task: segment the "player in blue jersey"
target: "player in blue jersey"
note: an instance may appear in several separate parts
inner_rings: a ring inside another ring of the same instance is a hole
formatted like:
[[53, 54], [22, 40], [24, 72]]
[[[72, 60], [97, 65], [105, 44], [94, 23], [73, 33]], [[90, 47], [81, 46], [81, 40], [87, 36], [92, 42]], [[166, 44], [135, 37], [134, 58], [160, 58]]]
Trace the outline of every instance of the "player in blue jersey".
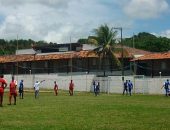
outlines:
[[124, 83], [123, 94], [124, 95], [126, 91], [126, 96], [128, 93], [128, 81], [127, 79]]
[[19, 84], [19, 95], [20, 99], [23, 99], [24, 87], [23, 80], [21, 80]]
[[133, 88], [133, 85], [131, 81], [129, 79], [128, 84], [128, 90], [131, 97], [131, 92]]
[[169, 86], [170, 84], [168, 78], [167, 81], [165, 81], [162, 87], [163, 88], [164, 86], [165, 92], [165, 96], [168, 96], [169, 92]]

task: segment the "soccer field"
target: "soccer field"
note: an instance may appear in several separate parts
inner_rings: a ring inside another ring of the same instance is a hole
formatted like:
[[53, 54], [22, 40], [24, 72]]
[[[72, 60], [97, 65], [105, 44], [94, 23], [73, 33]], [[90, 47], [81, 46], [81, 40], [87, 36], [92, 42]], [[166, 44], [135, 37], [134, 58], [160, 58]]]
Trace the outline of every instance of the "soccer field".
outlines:
[[122, 130], [130, 130], [134, 129], [143, 130], [161, 130], [170, 129], [170, 123], [169, 119], [170, 109], [170, 97], [166, 97], [163, 95], [142, 95], [124, 96], [116, 94], [111, 94], [109, 95], [105, 94], [101, 94], [96, 97], [91, 93], [82, 93], [76, 92], [74, 96], [70, 96], [65, 92], [60, 92], [58, 96], [56, 96], [52, 93], [40, 93], [39, 99], [34, 99], [34, 93], [25, 93], [24, 99], [17, 98], [17, 105], [8, 106], [8, 100], [7, 93], [5, 93], [4, 98], [3, 106], [0, 110], [0, 130], [58, 130]]

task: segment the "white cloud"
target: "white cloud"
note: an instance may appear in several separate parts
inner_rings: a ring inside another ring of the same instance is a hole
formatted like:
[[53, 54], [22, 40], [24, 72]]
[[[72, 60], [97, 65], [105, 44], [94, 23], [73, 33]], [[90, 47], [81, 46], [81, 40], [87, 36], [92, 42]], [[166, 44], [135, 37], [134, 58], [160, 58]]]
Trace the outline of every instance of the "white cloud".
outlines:
[[166, 0], [131, 0], [127, 2], [124, 6], [124, 11], [126, 14], [128, 16], [132, 18], [143, 19], [155, 18], [162, 14], [162, 13], [167, 12], [169, 6]]
[[170, 29], [168, 30], [167, 30], [161, 33], [161, 36], [165, 37], [170, 38]]
[[74, 0], [36, 0], [15, 0], [15, 2], [12, 0], [0, 0], [0, 17], [3, 17], [3, 19], [0, 23], [0, 34], [1, 38], [12, 39], [16, 38], [17, 34], [19, 35], [19, 38], [27, 39], [30, 38], [36, 40], [43, 40], [55, 42], [59, 43], [70, 42], [70, 35], [72, 38], [72, 42], [74, 42], [79, 38], [86, 37], [90, 34], [92, 29], [97, 27], [102, 24], [107, 23], [113, 23], [114, 19], [113, 17], [111, 18], [107, 15], [110, 13], [110, 9], [102, 4], [98, 1]]
[[[106, 1], [102, 0], [47, 0], [14, 0], [0, 0], [0, 38], [11, 39], [15, 39], [18, 33], [19, 38], [26, 39], [40, 40], [44, 40], [48, 42], [55, 42], [59, 43], [70, 42], [70, 36], [72, 42], [76, 42], [80, 38], [85, 38], [91, 34], [92, 29], [96, 28], [100, 25], [105, 23], [113, 27], [121, 26], [122, 27], [132, 28], [133, 24], [134, 24], [133, 20], [123, 16], [123, 14], [118, 6], [117, 7], [118, 1], [116, 0], [110, 0]], [[120, 0], [125, 5], [129, 0]], [[129, 4], [134, 2], [132, 0]], [[150, 1], [156, 1], [154, 0], [147, 0]], [[159, 3], [163, 3], [163, 0], [162, 1]]]
[[67, 7], [70, 1], [66, 0], [15, 0], [15, 2], [12, 0], [0, 0], [0, 5], [3, 6], [9, 7], [16, 8], [19, 6], [22, 6], [28, 4], [38, 4], [45, 5], [49, 7], [50, 6], [55, 8], [56, 6], [59, 10], [59, 8]]
[[158, 33], [154, 32], [150, 33], [158, 37], [161, 37], [159, 36], [164, 37], [170, 38], [170, 29], [168, 29], [164, 31]]

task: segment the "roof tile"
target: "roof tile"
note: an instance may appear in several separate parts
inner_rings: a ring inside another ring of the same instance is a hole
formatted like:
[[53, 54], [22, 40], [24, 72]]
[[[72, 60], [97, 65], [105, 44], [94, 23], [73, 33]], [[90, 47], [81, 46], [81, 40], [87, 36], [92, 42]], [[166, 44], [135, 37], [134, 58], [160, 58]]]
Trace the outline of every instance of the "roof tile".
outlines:
[[147, 60], [152, 60], [165, 59], [170, 59], [170, 52], [165, 52], [167, 53], [154, 53], [145, 55], [140, 57], [133, 60], [131, 61], [137, 61], [137, 60], [141, 61], [144, 60], [142, 61]]
[[[48, 54], [50, 53], [46, 54], [45, 53], [43, 54], [28, 54], [16, 55], [12, 55], [0, 56], [0, 63], [6, 63], [15, 62], [32, 61], [50, 60], [65, 59], [76, 58], [94, 57], [98, 57], [98, 56], [94, 51], [82, 50], [83, 51], [75, 52], [58, 53]], [[132, 58], [134, 54], [143, 54], [148, 53], [150, 52], [140, 50], [138, 49], [134, 49], [127, 47], [124, 46], [124, 51], [123, 51], [125, 59], [126, 58]], [[114, 55], [118, 58], [121, 58], [121, 51], [119, 50], [120, 51], [115, 51]], [[116, 47], [119, 48], [121, 47]]]

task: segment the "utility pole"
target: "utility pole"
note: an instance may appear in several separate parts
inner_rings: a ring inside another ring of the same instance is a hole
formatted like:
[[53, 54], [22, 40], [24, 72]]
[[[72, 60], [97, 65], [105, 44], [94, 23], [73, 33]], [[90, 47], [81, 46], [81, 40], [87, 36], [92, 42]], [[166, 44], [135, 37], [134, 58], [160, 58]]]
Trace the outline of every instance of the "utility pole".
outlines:
[[122, 78], [123, 83], [124, 81], [124, 58], [123, 47], [122, 34], [122, 29], [123, 31], [122, 27], [115, 27], [114, 29], [120, 30], [121, 36], [121, 60], [122, 64], [121, 64]]
[[133, 48], [135, 48], [135, 44], [134, 40], [135, 40], [134, 36], [134, 32], [133, 34]]
[[122, 54], [121, 53], [122, 63], [122, 80], [124, 83], [124, 57], [123, 48], [122, 35], [122, 27], [120, 28], [121, 34], [121, 46], [122, 50], [121, 52]]
[[72, 79], [72, 51], [71, 53], [72, 49], [71, 40], [71, 35], [70, 38], [70, 54], [71, 52], [70, 57], [71, 55], [70, 63], [70, 67], [71, 77], [71, 81]]
[[[16, 70], [17, 68], [16, 72], [17, 70], [16, 74], [17, 72], [17, 83], [18, 81], [18, 62], [17, 60], [17, 65]], [[18, 33], [17, 36], [17, 54], [15, 55], [18, 55]]]
[[[136, 66], [135, 61], [134, 59], [133, 66], [133, 73], [134, 85], [134, 95], [136, 91], [136, 89], [135, 91], [136, 87], [135, 77], [136, 73]], [[133, 49], [135, 49], [135, 45], [134, 32], [133, 35]]]

